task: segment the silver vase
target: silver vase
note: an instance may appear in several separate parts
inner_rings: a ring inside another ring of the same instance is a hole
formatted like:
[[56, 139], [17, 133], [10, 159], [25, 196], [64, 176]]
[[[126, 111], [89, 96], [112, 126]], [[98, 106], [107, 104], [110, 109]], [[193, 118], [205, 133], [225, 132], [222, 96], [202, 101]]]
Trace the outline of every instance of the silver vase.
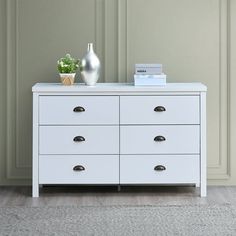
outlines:
[[100, 73], [100, 67], [101, 67], [99, 59], [95, 53], [94, 52], [92, 43], [89, 43], [88, 46], [87, 52], [86, 54], [81, 61], [81, 69], [80, 67], [81, 72], [81, 76], [86, 85], [90, 86], [94, 86], [96, 83], [99, 77]]

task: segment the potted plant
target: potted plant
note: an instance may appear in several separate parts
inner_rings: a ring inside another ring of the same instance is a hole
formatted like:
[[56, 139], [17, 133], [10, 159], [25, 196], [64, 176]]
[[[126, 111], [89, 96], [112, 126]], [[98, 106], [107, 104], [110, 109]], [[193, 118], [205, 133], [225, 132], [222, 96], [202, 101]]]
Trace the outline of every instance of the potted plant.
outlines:
[[66, 56], [62, 58], [57, 61], [58, 70], [60, 74], [61, 82], [65, 85], [72, 85], [74, 82], [75, 77], [76, 73], [76, 70], [79, 68], [80, 64], [80, 60], [78, 59], [74, 59], [70, 54], [66, 54]]

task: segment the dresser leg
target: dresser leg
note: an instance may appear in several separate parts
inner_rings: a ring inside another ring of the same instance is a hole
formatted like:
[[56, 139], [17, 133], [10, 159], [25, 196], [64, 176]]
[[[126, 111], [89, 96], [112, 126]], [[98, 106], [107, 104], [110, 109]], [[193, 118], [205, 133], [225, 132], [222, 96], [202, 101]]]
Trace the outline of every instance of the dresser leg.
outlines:
[[32, 188], [32, 197], [39, 197], [39, 186], [37, 185], [33, 185]]
[[121, 186], [119, 184], [117, 187], [118, 192], [122, 191], [121, 190]]
[[202, 184], [200, 187], [200, 196], [202, 197], [206, 197], [207, 195], [207, 189], [206, 184]]
[[39, 123], [38, 119], [39, 115], [38, 111], [39, 111], [38, 107], [39, 101], [39, 96], [37, 93], [33, 93], [33, 136], [32, 155], [32, 196], [35, 197], [39, 197], [39, 161], [38, 157], [39, 153], [38, 147], [39, 141]]
[[207, 175], [206, 171], [207, 167], [206, 158], [207, 158], [206, 141], [206, 99], [206, 92], [201, 92], [200, 100], [201, 114], [201, 118], [200, 122], [201, 126], [200, 125], [201, 140], [200, 145], [201, 143], [200, 150], [201, 150], [200, 157], [200, 196], [202, 197], [206, 197], [207, 193]]

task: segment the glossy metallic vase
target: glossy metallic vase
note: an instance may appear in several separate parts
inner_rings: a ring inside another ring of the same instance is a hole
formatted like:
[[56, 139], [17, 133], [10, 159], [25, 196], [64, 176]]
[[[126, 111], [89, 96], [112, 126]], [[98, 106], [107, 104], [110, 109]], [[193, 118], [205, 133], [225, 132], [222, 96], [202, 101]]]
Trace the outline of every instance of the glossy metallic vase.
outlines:
[[81, 76], [86, 85], [90, 86], [94, 86], [99, 78], [101, 65], [100, 64], [99, 58], [97, 56], [94, 52], [92, 43], [89, 43], [87, 53], [81, 61]]

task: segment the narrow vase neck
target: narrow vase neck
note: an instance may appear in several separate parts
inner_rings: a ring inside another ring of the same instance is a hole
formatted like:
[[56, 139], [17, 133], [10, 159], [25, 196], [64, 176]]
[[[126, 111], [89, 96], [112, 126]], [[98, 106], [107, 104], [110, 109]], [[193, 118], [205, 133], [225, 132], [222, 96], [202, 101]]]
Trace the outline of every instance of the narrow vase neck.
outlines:
[[88, 43], [88, 46], [87, 51], [89, 52], [93, 52], [93, 43]]

